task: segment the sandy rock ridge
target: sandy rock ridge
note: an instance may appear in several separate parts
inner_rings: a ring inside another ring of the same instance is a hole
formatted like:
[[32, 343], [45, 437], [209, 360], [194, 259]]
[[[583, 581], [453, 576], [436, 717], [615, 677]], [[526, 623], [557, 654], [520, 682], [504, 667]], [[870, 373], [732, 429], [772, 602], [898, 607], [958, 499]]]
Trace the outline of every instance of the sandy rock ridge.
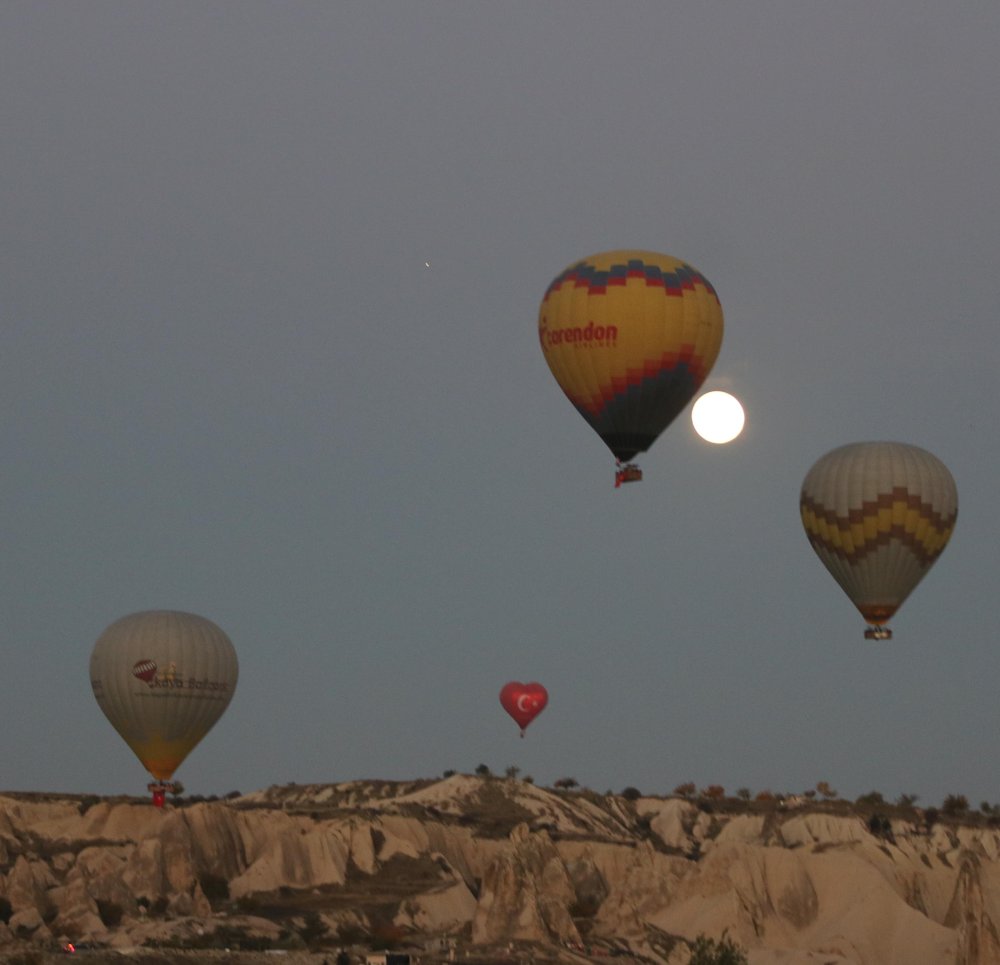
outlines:
[[926, 823], [918, 813], [877, 820], [848, 806], [758, 807], [749, 804], [557, 791], [510, 779], [456, 775], [444, 780], [277, 786], [230, 800], [175, 804], [158, 811], [146, 802], [63, 795], [0, 795], [0, 953], [23, 946], [47, 948], [68, 941], [104, 947], [330, 949], [400, 943], [423, 948], [430, 961], [454, 948], [467, 957], [530, 946], [568, 961], [617, 953], [653, 962], [684, 963], [696, 935], [729, 935], [747, 949], [752, 963], [859, 963], [863, 965], [984, 965], [1000, 961], [1000, 832], [984, 824]]

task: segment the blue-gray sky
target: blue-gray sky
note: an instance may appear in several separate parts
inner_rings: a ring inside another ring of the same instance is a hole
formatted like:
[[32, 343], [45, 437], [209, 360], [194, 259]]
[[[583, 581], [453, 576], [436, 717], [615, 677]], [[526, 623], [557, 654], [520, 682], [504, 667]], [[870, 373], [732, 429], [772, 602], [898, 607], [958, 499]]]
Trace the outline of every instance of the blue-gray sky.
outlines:
[[[996, 627], [1000, 197], [1000, 6], [915, 2], [608, 3], [585, 0], [139, 3], [13, 0], [0, 6], [0, 173], [2, 477], [0, 788], [142, 793], [147, 776], [94, 703], [86, 669], [94, 639], [117, 616], [149, 607], [194, 610], [220, 623], [240, 653], [241, 681], [227, 714], [176, 774], [193, 793], [247, 791], [274, 783], [415, 777], [514, 764], [544, 783], [569, 775], [594, 788], [666, 792], [682, 781], [798, 791], [825, 779], [849, 797], [871, 790], [999, 801]], [[555, 385], [537, 344], [537, 306], [550, 279], [574, 259], [614, 247], [652, 248], [689, 260], [718, 288], [728, 327], [708, 388], [729, 388], [746, 403], [749, 425], [738, 443], [716, 448], [698, 440], [685, 413], [642, 459], [646, 481], [615, 491], [611, 456]], [[836, 445], [866, 439], [899, 439], [934, 451], [954, 472], [961, 506], [953, 542], [895, 619], [892, 644], [865, 643], [861, 618], [812, 553], [798, 521], [798, 486], [813, 461]], [[508, 679], [543, 681], [551, 703], [522, 741], [496, 699]]]

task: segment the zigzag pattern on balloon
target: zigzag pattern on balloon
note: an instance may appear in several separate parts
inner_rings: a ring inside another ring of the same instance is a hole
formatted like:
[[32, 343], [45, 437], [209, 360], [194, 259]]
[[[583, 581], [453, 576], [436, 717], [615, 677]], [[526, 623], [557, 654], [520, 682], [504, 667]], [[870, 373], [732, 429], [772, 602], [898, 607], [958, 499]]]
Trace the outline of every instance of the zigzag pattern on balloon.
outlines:
[[906, 545], [922, 564], [929, 566], [941, 554], [951, 535], [957, 518], [957, 511], [944, 517], [916, 493], [911, 493], [904, 487], [896, 487], [891, 492], [879, 494], [875, 500], [863, 502], [860, 507], [851, 508], [845, 518], [804, 493], [801, 498], [800, 507], [803, 524], [811, 544], [850, 562], [858, 561], [894, 540]]
[[704, 381], [708, 373], [703, 359], [695, 355], [694, 346], [684, 345], [679, 351], [663, 353], [658, 359], [644, 361], [641, 367], [629, 367], [622, 376], [612, 376], [610, 385], [601, 386], [597, 395], [581, 401], [573, 400], [579, 410], [588, 418], [599, 419], [607, 409], [625, 398], [630, 390], [640, 389], [644, 384], [672, 378], [681, 380], [690, 393], [695, 391]]
[[699, 285], [718, 301], [717, 293], [707, 278], [691, 266], [683, 263], [674, 271], [663, 271], [660, 266], [647, 263], [640, 259], [629, 259], [626, 263], [613, 265], [606, 269], [598, 269], [586, 261], [582, 261], [565, 270], [551, 282], [545, 294], [545, 298], [565, 286], [588, 289], [588, 295], [606, 295], [608, 287], [623, 286], [631, 279], [644, 279], [647, 287], [662, 288], [665, 295], [675, 297], [681, 296], [685, 290], [692, 291]]
[[562, 390], [619, 461], [626, 462], [649, 447], [680, 413], [707, 376], [717, 356], [723, 335], [723, 314], [715, 289], [699, 271], [672, 256], [639, 250], [619, 250], [596, 254], [575, 262], [555, 277], [544, 295], [538, 317], [539, 341], [547, 362]]

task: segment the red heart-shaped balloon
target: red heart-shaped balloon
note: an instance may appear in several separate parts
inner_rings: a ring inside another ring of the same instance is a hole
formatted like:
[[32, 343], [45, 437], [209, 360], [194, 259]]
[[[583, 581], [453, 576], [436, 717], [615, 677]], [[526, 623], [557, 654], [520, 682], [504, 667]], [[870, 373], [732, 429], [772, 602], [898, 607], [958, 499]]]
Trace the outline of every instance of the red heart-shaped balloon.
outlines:
[[513, 681], [508, 683], [501, 689], [499, 697], [502, 706], [521, 728], [522, 736], [525, 728], [545, 707], [549, 699], [546, 689], [538, 682], [522, 683]]

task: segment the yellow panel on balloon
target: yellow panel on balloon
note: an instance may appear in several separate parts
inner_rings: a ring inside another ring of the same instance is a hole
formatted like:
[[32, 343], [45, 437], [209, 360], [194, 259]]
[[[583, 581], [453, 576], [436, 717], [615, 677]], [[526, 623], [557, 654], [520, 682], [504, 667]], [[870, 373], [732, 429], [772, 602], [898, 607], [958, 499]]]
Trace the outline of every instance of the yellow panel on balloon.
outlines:
[[542, 301], [538, 317], [539, 340], [548, 365], [564, 393], [619, 459], [626, 460], [647, 449], [687, 404], [704, 381], [719, 352], [723, 333], [723, 314], [715, 289], [699, 271], [677, 258], [648, 251], [620, 250], [595, 255], [570, 265], [552, 281]]
[[127, 742], [147, 771], [160, 781], [168, 781], [191, 751], [197, 742], [192, 740], [176, 741], [160, 741], [153, 740], [142, 742]]

